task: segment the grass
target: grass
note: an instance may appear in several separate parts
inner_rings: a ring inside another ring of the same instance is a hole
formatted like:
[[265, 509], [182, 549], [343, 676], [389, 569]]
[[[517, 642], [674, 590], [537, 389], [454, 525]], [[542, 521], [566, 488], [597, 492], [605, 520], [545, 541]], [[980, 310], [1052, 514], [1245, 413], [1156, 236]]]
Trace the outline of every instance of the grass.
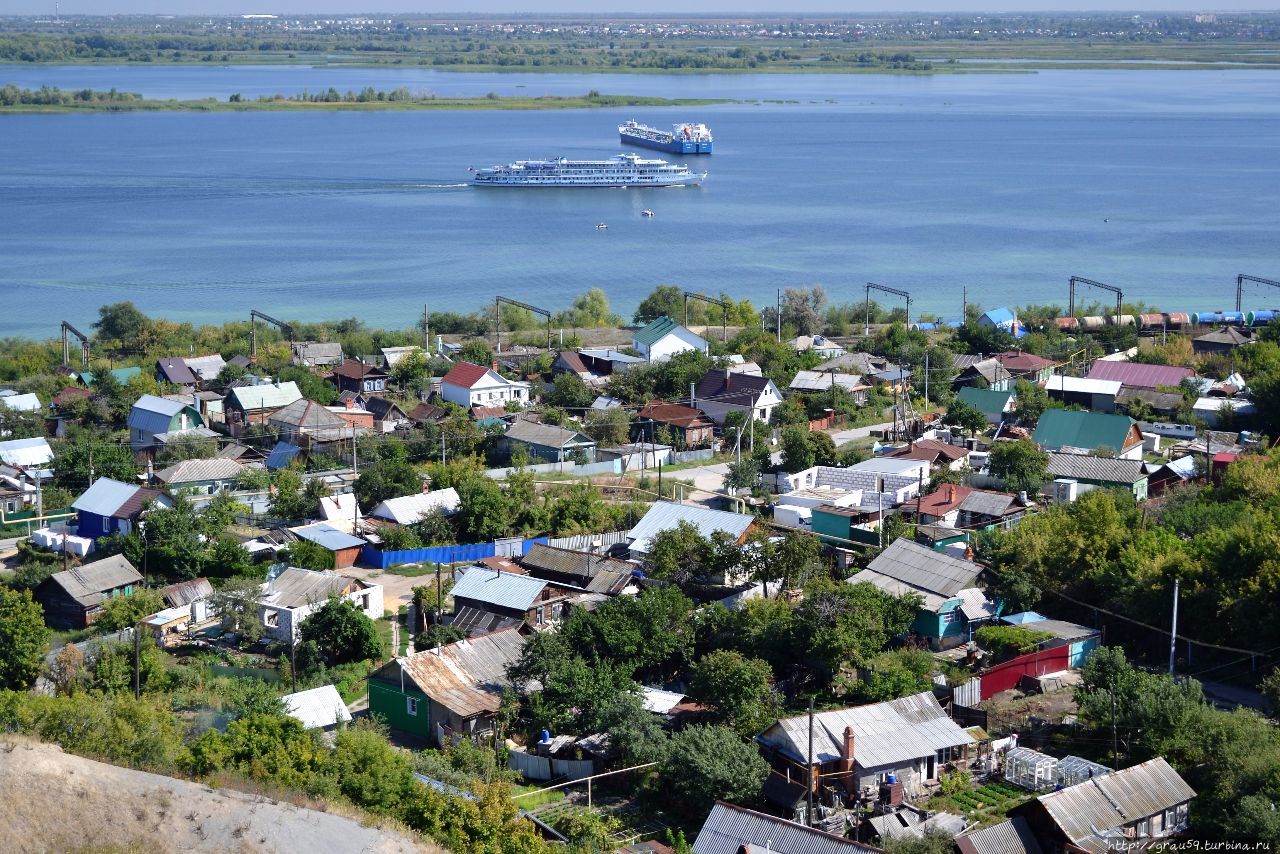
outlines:
[[416, 578], [435, 574], [435, 570], [434, 566], [425, 564], [402, 564], [387, 567], [383, 572], [404, 577]]
[[[520, 808], [531, 811], [539, 807], [563, 801], [566, 796], [564, 789], [557, 789], [550, 791], [541, 792], [524, 797], [520, 797], [515, 802]], [[537, 792], [542, 786], [515, 784], [512, 788], [512, 795], [517, 796], [525, 792]]]
[[345, 110], [366, 111], [445, 110], [516, 110], [527, 111], [642, 106], [646, 107], [693, 106], [728, 103], [729, 99], [672, 99], [642, 96], [588, 94], [584, 96], [500, 97], [464, 98], [428, 98], [397, 101], [344, 101], [250, 100], [233, 102], [213, 99], [183, 100], [142, 99], [127, 101], [78, 102], [59, 104], [20, 104], [0, 106], [0, 113], [13, 114], [32, 113], [127, 112], [255, 112], [269, 111], [302, 112]]

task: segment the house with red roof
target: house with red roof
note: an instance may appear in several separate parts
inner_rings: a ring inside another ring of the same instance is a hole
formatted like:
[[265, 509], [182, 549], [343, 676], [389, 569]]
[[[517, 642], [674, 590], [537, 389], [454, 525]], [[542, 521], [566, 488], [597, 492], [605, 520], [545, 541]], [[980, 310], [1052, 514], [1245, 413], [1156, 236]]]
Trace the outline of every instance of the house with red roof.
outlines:
[[529, 383], [506, 379], [494, 369], [467, 362], [458, 362], [441, 380], [441, 395], [445, 400], [467, 408], [478, 406], [491, 407], [504, 407], [508, 402], [522, 406], [527, 405], [531, 399], [531, 387]]
[[1021, 379], [1033, 383], [1047, 382], [1052, 375], [1056, 363], [1051, 360], [1029, 353], [1021, 351], [1008, 351], [992, 356], [1014, 380]]

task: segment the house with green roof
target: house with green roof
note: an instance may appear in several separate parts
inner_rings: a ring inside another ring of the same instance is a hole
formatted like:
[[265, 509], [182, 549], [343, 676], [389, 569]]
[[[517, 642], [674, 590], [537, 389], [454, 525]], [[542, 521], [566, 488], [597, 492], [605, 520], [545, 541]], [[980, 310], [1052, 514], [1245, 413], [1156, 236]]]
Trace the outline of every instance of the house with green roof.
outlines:
[[[110, 373], [118, 383], [123, 384], [127, 383], [129, 379], [142, 373], [141, 367], [133, 366], [111, 370]], [[81, 384], [87, 387], [93, 386], [96, 380], [94, 372], [85, 371], [78, 374], [77, 376]]]
[[226, 420], [230, 427], [233, 435], [238, 435], [250, 424], [262, 424], [267, 422], [272, 415], [303, 397], [295, 381], [288, 381], [236, 387], [229, 390], [223, 408]]
[[1124, 415], [1070, 410], [1050, 409], [1043, 413], [1032, 437], [1033, 441], [1046, 451], [1072, 453], [1088, 453], [1098, 449], [1104, 449], [1120, 459], [1141, 459], [1143, 448], [1142, 435], [1135, 421]]
[[997, 425], [1006, 419], [1007, 415], [1012, 412], [1015, 406], [1016, 397], [1014, 392], [1010, 390], [1003, 390], [985, 389], [966, 386], [960, 389], [957, 394], [958, 399], [972, 406], [980, 411], [991, 425]]
[[652, 363], [665, 361], [680, 353], [695, 350], [706, 354], [710, 351], [707, 341], [665, 315], [654, 320], [634, 333], [633, 338], [633, 348]]

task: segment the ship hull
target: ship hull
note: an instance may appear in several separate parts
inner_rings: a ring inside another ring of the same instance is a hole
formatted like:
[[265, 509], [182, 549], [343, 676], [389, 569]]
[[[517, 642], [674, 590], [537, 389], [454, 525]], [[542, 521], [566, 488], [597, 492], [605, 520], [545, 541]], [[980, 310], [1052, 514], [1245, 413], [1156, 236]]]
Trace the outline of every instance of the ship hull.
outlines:
[[695, 154], [712, 154], [714, 142], [704, 141], [683, 140], [674, 138], [662, 139], [654, 139], [621, 131], [620, 138], [622, 143], [671, 153], [688, 155]]
[[690, 175], [681, 179], [655, 180], [625, 180], [614, 182], [543, 181], [535, 183], [516, 180], [505, 181], [499, 180], [482, 181], [473, 179], [472, 185], [480, 187], [515, 188], [541, 188], [552, 189], [575, 188], [661, 188], [691, 186], [698, 186], [706, 179], [706, 173]]

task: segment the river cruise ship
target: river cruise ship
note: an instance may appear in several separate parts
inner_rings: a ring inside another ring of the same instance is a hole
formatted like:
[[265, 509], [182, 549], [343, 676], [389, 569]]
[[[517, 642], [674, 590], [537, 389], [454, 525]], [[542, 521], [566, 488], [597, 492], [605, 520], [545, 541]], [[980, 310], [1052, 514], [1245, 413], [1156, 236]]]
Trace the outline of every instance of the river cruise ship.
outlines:
[[697, 185], [706, 179], [707, 172], [693, 172], [685, 165], [674, 164], [660, 159], [645, 159], [633, 154], [620, 154], [604, 160], [573, 160], [566, 158], [518, 161], [473, 171], [473, 184], [477, 186], [508, 187], [659, 187]]

